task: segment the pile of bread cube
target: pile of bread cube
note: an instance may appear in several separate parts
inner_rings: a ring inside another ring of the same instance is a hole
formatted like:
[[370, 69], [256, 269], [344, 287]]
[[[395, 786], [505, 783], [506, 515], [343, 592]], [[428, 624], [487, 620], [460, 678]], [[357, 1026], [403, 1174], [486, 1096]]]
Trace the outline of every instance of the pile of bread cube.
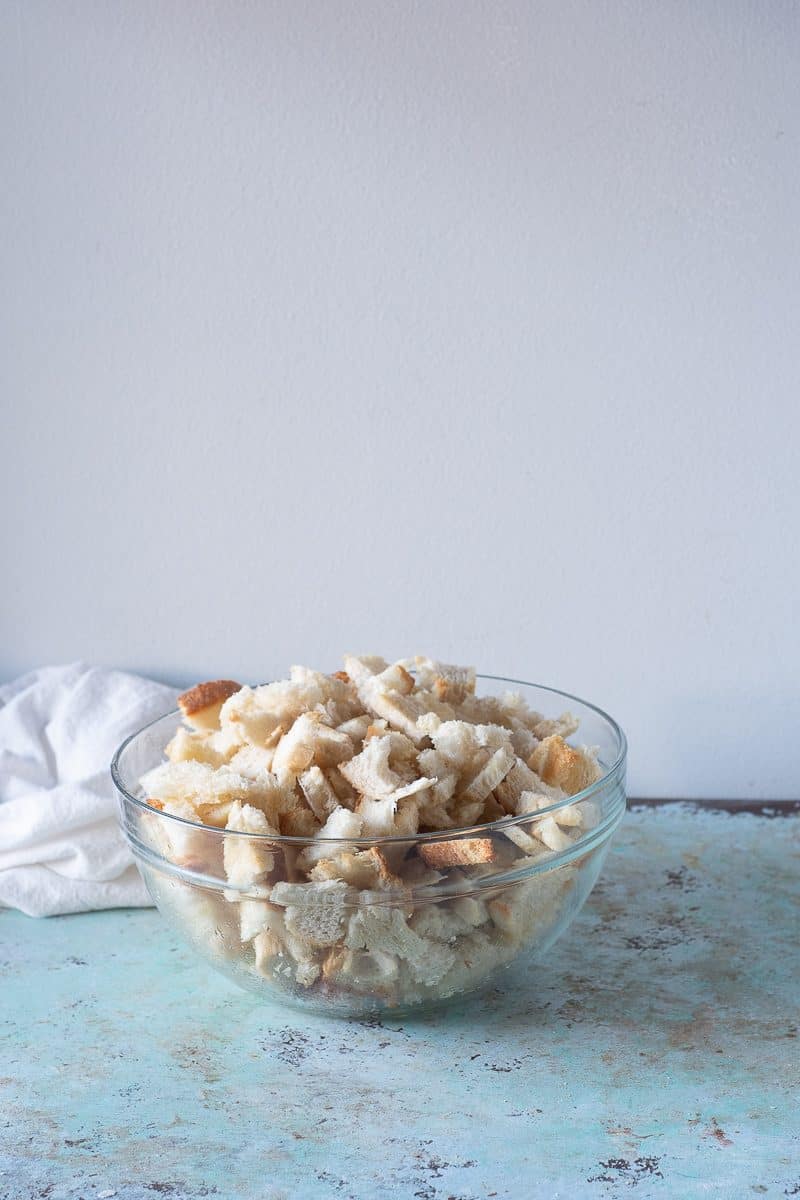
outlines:
[[[574, 878], [575, 864], [544, 872], [540, 865], [569, 849], [598, 821], [596, 805], [589, 797], [559, 804], [589, 787], [603, 775], [593, 750], [566, 742], [578, 727], [569, 712], [550, 720], [531, 710], [519, 694], [477, 696], [475, 671], [419, 657], [390, 663], [377, 656], [345, 656], [343, 671], [330, 674], [293, 666], [288, 679], [253, 688], [226, 679], [197, 685], [179, 698], [184, 722], [165, 749], [166, 761], [141, 778], [142, 793], [150, 807], [183, 820], [156, 822], [159, 850], [186, 878], [219, 879], [218, 895], [197, 895], [197, 921], [210, 905], [221, 906], [248, 969], [291, 989], [367, 996], [386, 1004], [413, 1003], [466, 989], [512, 958], [557, 919]], [[204, 916], [219, 926], [220, 913]]]

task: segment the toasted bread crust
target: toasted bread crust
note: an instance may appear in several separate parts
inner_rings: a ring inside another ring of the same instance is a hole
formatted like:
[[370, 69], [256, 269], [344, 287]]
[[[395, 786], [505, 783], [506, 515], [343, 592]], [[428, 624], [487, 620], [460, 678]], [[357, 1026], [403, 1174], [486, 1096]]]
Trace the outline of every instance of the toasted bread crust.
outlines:
[[548, 785], [560, 787], [569, 795], [574, 795], [590, 785], [596, 777], [595, 765], [585, 755], [571, 746], [559, 735], [552, 735], [541, 741], [528, 760], [528, 764]]
[[413, 690], [414, 684], [414, 677], [403, 667], [398, 665], [398, 671], [407, 691]]
[[490, 838], [469, 838], [419, 844], [419, 853], [428, 866], [439, 868], [481, 864], [493, 861], [497, 854]]
[[232, 695], [241, 690], [242, 685], [232, 680], [217, 680], [213, 681], [202, 682], [187, 690], [178, 697], [178, 704], [184, 716], [189, 717], [215, 705], [221, 704]]

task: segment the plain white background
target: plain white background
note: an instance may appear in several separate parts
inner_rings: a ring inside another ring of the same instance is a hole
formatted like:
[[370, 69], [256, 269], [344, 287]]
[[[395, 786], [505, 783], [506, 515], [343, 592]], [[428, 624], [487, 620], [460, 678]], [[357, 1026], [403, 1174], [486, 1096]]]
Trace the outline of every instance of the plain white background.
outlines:
[[422, 651], [579, 692], [611, 709], [629, 732], [634, 795], [796, 798], [798, 788], [798, 516], [800, 9], [793, 3], [406, 2], [402, 3], [25, 2], [2, 5], [2, 474], [4, 529], [0, 678], [46, 663], [84, 658], [181, 682], [222, 673], [250, 681], [281, 674], [294, 660], [334, 668], [343, 649], [398, 655]]

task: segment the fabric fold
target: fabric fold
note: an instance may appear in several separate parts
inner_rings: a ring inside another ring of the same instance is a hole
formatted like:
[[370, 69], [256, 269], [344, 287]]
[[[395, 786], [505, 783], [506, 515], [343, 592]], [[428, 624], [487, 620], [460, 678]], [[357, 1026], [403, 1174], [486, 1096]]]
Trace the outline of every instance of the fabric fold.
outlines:
[[39, 669], [0, 687], [0, 906], [13, 907], [35, 917], [124, 906], [145, 906], [151, 903], [117, 823], [117, 800], [108, 768], [118, 744], [142, 725], [175, 707], [177, 690], [129, 673], [79, 663]]

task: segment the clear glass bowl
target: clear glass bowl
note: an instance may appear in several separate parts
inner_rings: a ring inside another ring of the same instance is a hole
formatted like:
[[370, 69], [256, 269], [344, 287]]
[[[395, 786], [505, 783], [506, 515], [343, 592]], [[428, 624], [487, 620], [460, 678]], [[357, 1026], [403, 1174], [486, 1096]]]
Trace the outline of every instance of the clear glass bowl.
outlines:
[[[596, 747], [603, 776], [584, 791], [531, 813], [465, 829], [406, 837], [313, 840], [231, 832], [190, 822], [147, 806], [139, 784], [140, 776], [163, 761], [164, 749], [182, 720], [178, 711], [167, 714], [128, 738], [118, 749], [110, 769], [119, 794], [121, 825], [153, 901], [165, 917], [203, 957], [242, 986], [265, 998], [329, 1014], [397, 1013], [437, 1005], [494, 981], [503, 970], [542, 955], [570, 925], [596, 882], [611, 839], [625, 811], [626, 740], [617, 723], [596, 706], [554, 689], [491, 676], [478, 676], [478, 693], [520, 692], [531, 708], [549, 717], [568, 709], [580, 720], [579, 742]], [[298, 880], [297, 858], [305, 852], [328, 858], [341, 851], [360, 852], [376, 846], [398, 883], [379, 890], [331, 887], [313, 913], [314, 944], [309, 946], [307, 916], [291, 887], [273, 887]], [[225, 854], [251, 866], [249, 877], [261, 882], [234, 885], [225, 869]], [[428, 868], [423, 859], [427, 847], [444, 842], [453, 865]], [[546, 843], [533, 836], [537, 824]]]

